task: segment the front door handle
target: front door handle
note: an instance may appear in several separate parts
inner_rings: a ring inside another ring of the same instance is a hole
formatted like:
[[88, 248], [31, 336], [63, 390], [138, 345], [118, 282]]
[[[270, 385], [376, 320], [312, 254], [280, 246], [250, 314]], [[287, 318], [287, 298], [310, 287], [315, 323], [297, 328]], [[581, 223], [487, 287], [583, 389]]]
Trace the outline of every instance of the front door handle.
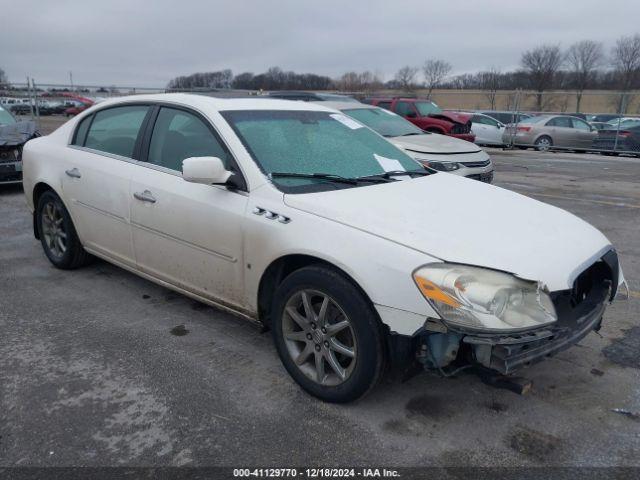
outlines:
[[157, 201], [156, 200], [152, 193], [148, 190], [144, 190], [143, 192], [135, 192], [133, 195], [135, 199], [145, 202], [154, 203]]
[[65, 171], [66, 175], [73, 178], [81, 178], [81, 176], [80, 172], [77, 168], [73, 168]]

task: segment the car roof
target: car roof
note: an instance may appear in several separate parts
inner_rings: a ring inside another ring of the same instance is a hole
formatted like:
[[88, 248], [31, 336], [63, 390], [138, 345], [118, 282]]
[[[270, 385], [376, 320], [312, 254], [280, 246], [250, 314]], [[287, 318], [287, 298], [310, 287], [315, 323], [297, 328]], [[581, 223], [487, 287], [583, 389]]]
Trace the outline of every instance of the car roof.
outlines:
[[323, 106], [337, 110], [356, 109], [381, 109], [379, 107], [372, 105], [360, 103], [340, 101], [324, 101], [320, 102], [317, 102]]
[[256, 98], [220, 98], [201, 95], [182, 93], [165, 93], [161, 94], [150, 94], [125, 96], [107, 100], [98, 104], [100, 108], [121, 104], [137, 102], [161, 102], [174, 103], [201, 109], [206, 110], [211, 109], [219, 111], [236, 110], [289, 110], [328, 111], [329, 109], [313, 102], [303, 102], [291, 100], [277, 99], [271, 99], [262, 97]]

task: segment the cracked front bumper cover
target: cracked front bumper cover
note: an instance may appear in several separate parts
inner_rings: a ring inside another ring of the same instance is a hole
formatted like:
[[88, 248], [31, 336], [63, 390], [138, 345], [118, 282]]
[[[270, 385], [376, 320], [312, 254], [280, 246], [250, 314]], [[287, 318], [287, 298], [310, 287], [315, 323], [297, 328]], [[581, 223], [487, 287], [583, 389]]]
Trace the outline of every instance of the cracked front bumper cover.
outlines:
[[589, 333], [594, 330], [598, 330], [606, 307], [604, 300], [599, 306], [579, 319], [574, 328], [559, 325], [530, 333], [497, 337], [466, 336], [462, 341], [475, 347], [476, 360], [483, 365], [504, 374], [509, 374], [523, 367], [531, 365], [568, 348], [581, 340]]

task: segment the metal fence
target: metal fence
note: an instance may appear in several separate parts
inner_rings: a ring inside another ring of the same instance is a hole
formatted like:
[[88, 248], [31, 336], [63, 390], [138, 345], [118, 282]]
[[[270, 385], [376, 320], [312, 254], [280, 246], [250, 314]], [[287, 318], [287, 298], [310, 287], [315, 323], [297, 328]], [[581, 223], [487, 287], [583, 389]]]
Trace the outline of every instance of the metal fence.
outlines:
[[[472, 129], [476, 136], [476, 143], [513, 148], [533, 148], [538, 150], [599, 152], [608, 155], [630, 154], [640, 156], [640, 92], [586, 91], [582, 93], [569, 91], [537, 92], [526, 91], [436, 90], [431, 92], [416, 90], [410, 96], [428, 97], [444, 110], [474, 113]], [[109, 98], [148, 93], [162, 93], [176, 91], [164, 88], [117, 86], [94, 86], [38, 84], [32, 82], [0, 87], [0, 104], [18, 115], [33, 119], [39, 123], [44, 116], [71, 116], [93, 104]], [[259, 91], [206, 88], [179, 91], [222, 97], [239, 97], [265, 94]], [[401, 91], [384, 91], [375, 93], [382, 96], [409, 96]], [[361, 99], [372, 94], [371, 92], [350, 92], [352, 96]], [[495, 123], [477, 113], [484, 113], [500, 121]]]

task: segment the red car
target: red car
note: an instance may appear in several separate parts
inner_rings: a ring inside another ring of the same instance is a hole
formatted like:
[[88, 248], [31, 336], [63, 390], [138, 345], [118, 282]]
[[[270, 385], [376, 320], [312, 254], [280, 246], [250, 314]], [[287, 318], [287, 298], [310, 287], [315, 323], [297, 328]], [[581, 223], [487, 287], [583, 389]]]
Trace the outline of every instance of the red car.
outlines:
[[81, 105], [68, 108], [64, 111], [65, 116], [69, 117], [74, 116], [80, 113], [88, 108], [93, 105], [87, 104], [81, 104]]
[[410, 121], [418, 127], [425, 131], [447, 135], [471, 142], [475, 142], [475, 136], [471, 130], [472, 122], [471, 123], [472, 115], [463, 113], [443, 111], [433, 102], [425, 99], [413, 98], [394, 97], [392, 98], [374, 98], [366, 99], [365, 103], [371, 104], [394, 112]]

